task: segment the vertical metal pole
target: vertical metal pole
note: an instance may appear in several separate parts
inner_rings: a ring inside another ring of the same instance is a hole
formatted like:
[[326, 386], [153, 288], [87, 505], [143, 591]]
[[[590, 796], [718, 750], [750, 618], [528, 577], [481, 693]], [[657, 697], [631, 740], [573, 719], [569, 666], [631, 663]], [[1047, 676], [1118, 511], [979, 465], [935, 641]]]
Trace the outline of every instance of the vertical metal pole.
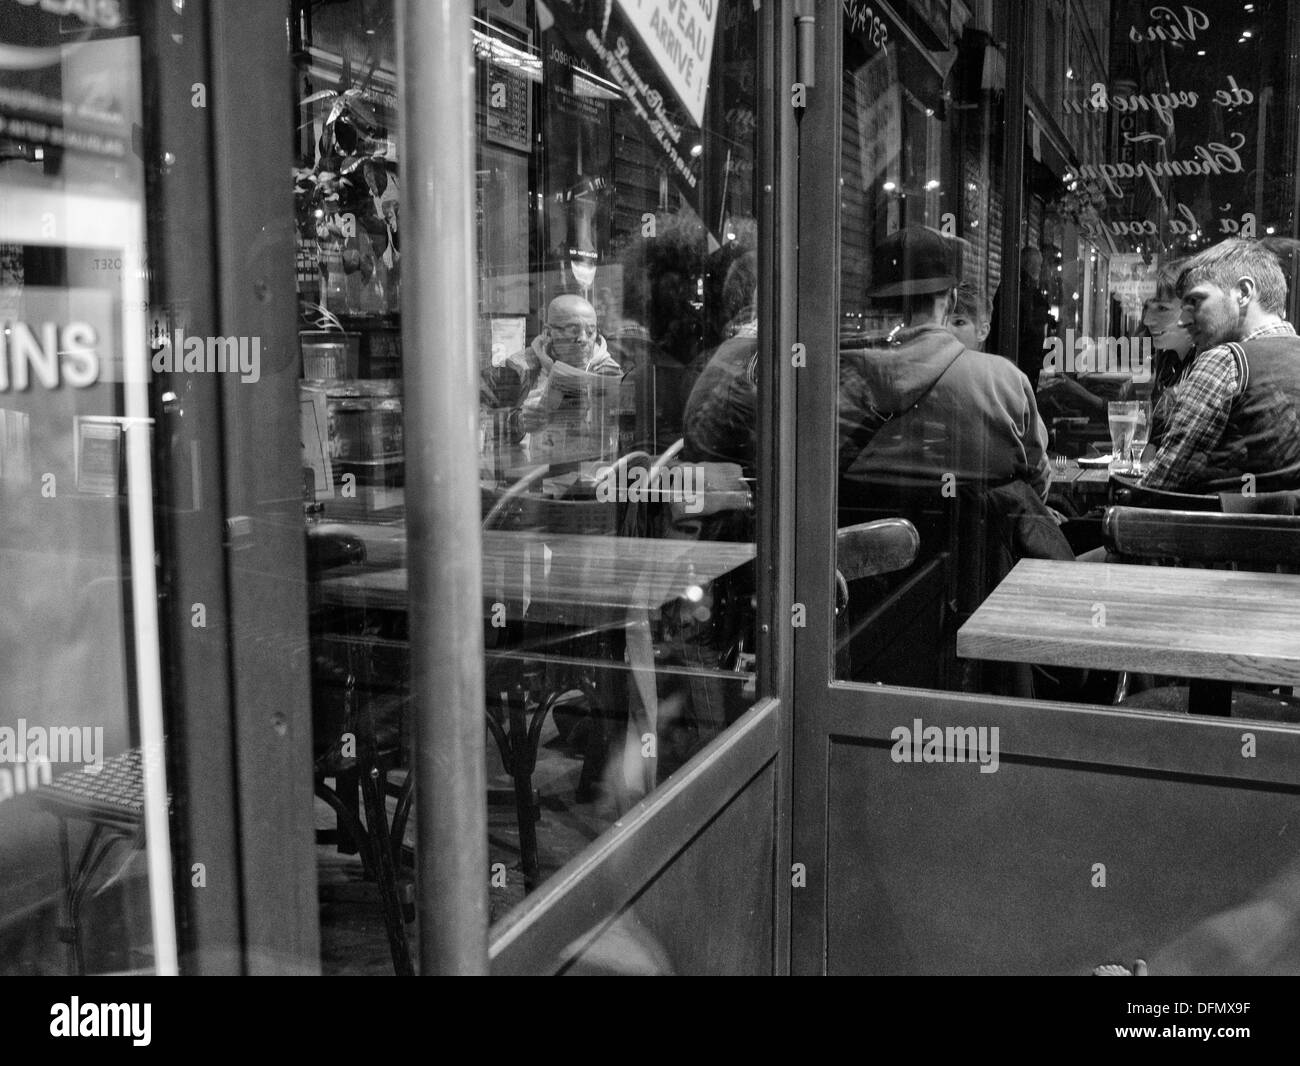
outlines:
[[1021, 16], [1017, 5], [1004, 4], [1004, 24], [1007, 36], [1006, 89], [1004, 96], [1004, 147], [1003, 158], [1004, 190], [1001, 279], [999, 290], [999, 335], [997, 340], [999, 353], [1018, 363], [1020, 288], [1020, 230], [1023, 211], [1025, 107], [1025, 18]]
[[411, 685], [415, 723], [419, 953], [422, 974], [482, 974], [487, 972], [487, 863], [483, 656], [477, 436], [476, 279], [473, 202], [474, 183], [472, 6], [460, 0], [399, 0], [397, 5], [402, 123], [402, 306]]

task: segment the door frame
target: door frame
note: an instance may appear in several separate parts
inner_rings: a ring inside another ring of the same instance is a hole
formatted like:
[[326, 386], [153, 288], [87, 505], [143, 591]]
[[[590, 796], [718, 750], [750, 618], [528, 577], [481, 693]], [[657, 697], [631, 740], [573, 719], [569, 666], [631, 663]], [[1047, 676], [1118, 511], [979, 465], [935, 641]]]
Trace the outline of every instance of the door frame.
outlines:
[[228, 375], [154, 374], [149, 397], [155, 424], [156, 526], [160, 565], [159, 612], [165, 647], [169, 779], [175, 799], [171, 825], [182, 974], [318, 973], [320, 956], [315, 867], [306, 574], [297, 432], [297, 333], [292, 230], [288, 140], [269, 116], [292, 114], [282, 11], [254, 0], [200, 1], [179, 9], [152, 4], [142, 18], [141, 33], [147, 54], [145, 163], [150, 201], [151, 298], [181, 305], [187, 335], [259, 338], [264, 380], [254, 389]]

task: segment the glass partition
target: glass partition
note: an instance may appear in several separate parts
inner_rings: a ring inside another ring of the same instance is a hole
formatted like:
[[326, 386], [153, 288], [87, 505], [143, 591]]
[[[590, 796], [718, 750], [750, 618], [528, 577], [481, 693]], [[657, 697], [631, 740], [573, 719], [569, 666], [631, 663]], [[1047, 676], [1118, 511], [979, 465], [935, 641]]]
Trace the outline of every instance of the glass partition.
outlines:
[[[1300, 483], [1291, 430], [1265, 427], [1264, 408], [1287, 425], [1300, 384], [1292, 368], [1293, 267], [1295, 139], [1267, 134], [1274, 110], [1298, 91], [1288, 51], [1297, 39], [1296, 13], [1283, 5], [1210, 3], [1184, 7], [1065, 0], [1032, 7], [1025, 36], [1023, 94], [1008, 4], [949, 5], [948, 20], [865, 12], [865, 5], [844, 4], [840, 402], [838, 678], [944, 690], [1295, 722], [1291, 668], [1271, 651], [1279, 622], [1256, 597], [1264, 587], [1288, 588], [1287, 519], [1270, 526], [1258, 514], [1292, 515]], [[1197, 580], [1204, 568], [1265, 571], [1257, 588], [1246, 575], [1209, 593]], [[1011, 121], [1023, 95], [1023, 143], [1005, 143]], [[1227, 261], [1192, 256], [1246, 241]], [[1271, 665], [1245, 671], [1236, 657], [1256, 655]]]
[[[490, 915], [497, 920], [719, 735], [756, 699], [754, 635], [755, 422], [758, 373], [755, 153], [757, 14], [750, 3], [699, 4], [689, 32], [658, 11], [495, 0], [478, 3], [466, 53], [475, 62], [479, 414], [488, 780]], [[438, 254], [403, 242], [403, 179], [391, 4], [294, 5], [293, 54], [299, 107], [294, 188], [302, 377], [303, 481], [312, 583], [313, 684], [320, 827], [341, 835], [322, 860], [325, 970], [355, 970], [341, 899], [370, 862], [350, 832], [382, 812], [394, 841], [389, 916], [410, 903], [411, 791], [402, 370], [411, 360], [435, 355], [402, 351], [397, 312], [404, 256]], [[374, 970], [387, 967], [377, 915], [368, 924]], [[384, 782], [371, 800], [364, 796], [367, 759]], [[390, 942], [402, 923], [385, 919]]]
[[[497, 744], [525, 766], [536, 757], [533, 786], [540, 794], [536, 865], [522, 807], [492, 815], [494, 849], [513, 867], [514, 828], [522, 824], [522, 881], [493, 892], [494, 912], [607, 826], [717, 736], [754, 700], [753, 584], [756, 400], [758, 371], [755, 152], [757, 14], [747, 3], [697, 4], [690, 31], [651, 6], [616, 5], [603, 21], [578, 5], [550, 4], [551, 22], [529, 5], [481, 4], [475, 42], [482, 90], [478, 121], [481, 411], [489, 721]], [[529, 785], [516, 761], [516, 798]]]
[[143, 63], [148, 61], [137, 4], [88, 6], [64, 17], [36, 5], [8, 5], [0, 34], [0, 528], [0, 658], [5, 688], [0, 734], [0, 968], [10, 974], [109, 971], [167, 973], [176, 969], [153, 542], [152, 454], [155, 441], [148, 394], [145, 172], [136, 135], [143, 121]]

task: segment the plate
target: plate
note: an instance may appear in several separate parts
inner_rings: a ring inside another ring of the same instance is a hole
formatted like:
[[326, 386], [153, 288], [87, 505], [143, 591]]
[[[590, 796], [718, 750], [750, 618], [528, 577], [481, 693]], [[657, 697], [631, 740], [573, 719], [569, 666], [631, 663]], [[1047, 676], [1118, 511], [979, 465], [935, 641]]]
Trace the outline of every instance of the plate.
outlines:
[[1100, 456], [1081, 458], [1077, 460], [1078, 464], [1082, 467], [1102, 467], [1109, 466], [1114, 460], [1114, 455], [1112, 453]]

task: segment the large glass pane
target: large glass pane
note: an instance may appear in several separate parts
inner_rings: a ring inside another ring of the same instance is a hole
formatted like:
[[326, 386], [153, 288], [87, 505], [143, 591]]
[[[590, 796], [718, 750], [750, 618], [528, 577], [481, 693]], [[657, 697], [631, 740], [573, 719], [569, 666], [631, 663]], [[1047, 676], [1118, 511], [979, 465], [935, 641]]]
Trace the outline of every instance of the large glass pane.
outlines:
[[137, 4], [82, 5], [61, 16], [54, 5], [8, 4], [0, 25], [0, 502], [0, 648], [5, 700], [0, 715], [0, 969], [8, 973], [175, 972], [177, 957], [172, 909], [153, 546], [152, 420], [149, 416], [144, 148], [135, 137], [143, 127], [142, 62], [148, 61]]
[[[1024, 112], [1007, 113], [1008, 4], [974, 4], [964, 21], [953, 4], [949, 35], [845, 5], [839, 518], [841, 582], [837, 676], [848, 680], [1295, 722], [1292, 668], [1271, 650], [1280, 620], [1257, 602], [1247, 574], [1207, 593], [1190, 570], [1265, 570], [1287, 589], [1286, 527], [1252, 538], [1254, 524], [1217, 516], [1175, 519], [1167, 511], [1293, 513], [1300, 476], [1291, 424], [1300, 390], [1288, 312], [1295, 308], [1291, 246], [1279, 238], [1295, 234], [1295, 138], [1267, 134], [1273, 115], [1294, 98], [1296, 18], [1284, 5], [1211, 3], [1185, 7], [1075, 1], [1036, 8], [1025, 36]], [[1246, 238], [1226, 264], [1192, 256]], [[1210, 308], [1202, 282], [1232, 293], [1216, 319]], [[1145, 507], [1102, 522], [1108, 504]], [[1260, 656], [1268, 665], [1243, 670], [1240, 657]], [[1023, 145], [1004, 141], [1023, 119]], [[1240, 356], [1218, 345], [1242, 342]]]
[[751, 3], [686, 4], [677, 15], [656, 5], [615, 5], [602, 17], [581, 5], [480, 3], [474, 41], [481, 85], [478, 121], [480, 356], [488, 718], [502, 760], [489, 770], [513, 803], [490, 810], [492, 857], [505, 863], [506, 877], [491, 887], [497, 916], [718, 736], [754, 700], [753, 583], [756, 403], [758, 367], [755, 156], [757, 15]]
[[[678, 26], [657, 9], [633, 20], [619, 4], [602, 20], [579, 4], [477, 3], [470, 53], [476, 68], [478, 338], [487, 703], [490, 868], [484, 871], [496, 920], [722, 732], [755, 700], [754, 625], [755, 432], [758, 364], [755, 159], [757, 14], [750, 3], [703, 4]], [[302, 367], [301, 401], [312, 596], [313, 685], [320, 829], [344, 828], [339, 847], [319, 852], [326, 971], [390, 968], [378, 914], [366, 918], [362, 961], [348, 887], [366, 874], [349, 828], [369, 759], [385, 782], [388, 825], [408, 846], [394, 852], [396, 897], [409, 900], [409, 648], [406, 608], [403, 365], [397, 310], [404, 255], [437, 254], [402, 242], [402, 172], [391, 4], [294, 5], [296, 93], [300, 106], [294, 174]]]

